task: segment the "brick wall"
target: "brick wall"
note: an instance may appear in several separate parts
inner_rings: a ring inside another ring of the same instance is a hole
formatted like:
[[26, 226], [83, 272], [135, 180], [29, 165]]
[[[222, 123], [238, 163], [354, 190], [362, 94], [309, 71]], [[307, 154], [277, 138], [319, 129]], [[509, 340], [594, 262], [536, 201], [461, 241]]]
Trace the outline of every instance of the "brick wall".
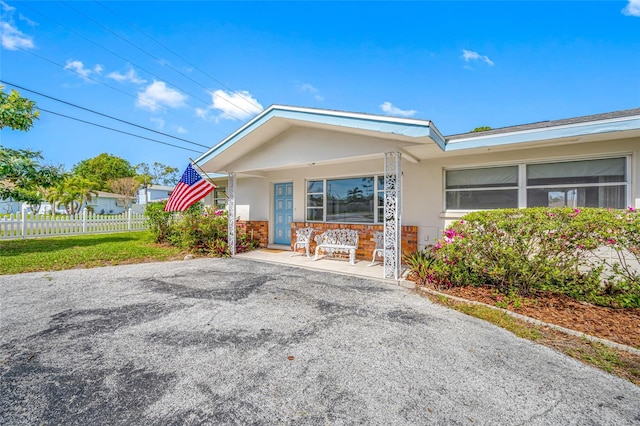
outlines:
[[[357, 231], [359, 236], [359, 244], [356, 253], [356, 258], [361, 259], [371, 260], [372, 253], [375, 247], [374, 233], [378, 231], [383, 231], [383, 224], [341, 224], [327, 223], [291, 222], [291, 248], [295, 240], [295, 231], [299, 228], [310, 227], [314, 228], [314, 232], [313, 236], [320, 234], [326, 230], [331, 229], [353, 229]], [[402, 226], [402, 242], [401, 246], [403, 255], [417, 250], [418, 242], [418, 226]], [[311, 252], [315, 252], [315, 241], [312, 240], [310, 246]]]
[[258, 241], [260, 247], [266, 248], [268, 244], [268, 221], [237, 221], [236, 223], [238, 231], [252, 236], [253, 240]]

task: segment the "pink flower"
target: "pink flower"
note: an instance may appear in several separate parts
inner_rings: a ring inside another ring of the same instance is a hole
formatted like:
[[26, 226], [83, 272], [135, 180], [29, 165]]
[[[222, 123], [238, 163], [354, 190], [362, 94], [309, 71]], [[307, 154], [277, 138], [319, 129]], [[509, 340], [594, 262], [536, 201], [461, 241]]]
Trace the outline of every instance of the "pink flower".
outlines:
[[636, 212], [636, 209], [634, 207], [630, 206], [628, 208], [629, 212]]
[[580, 209], [576, 208], [575, 207], [573, 211], [575, 211], [573, 212], [577, 214], [580, 213]]

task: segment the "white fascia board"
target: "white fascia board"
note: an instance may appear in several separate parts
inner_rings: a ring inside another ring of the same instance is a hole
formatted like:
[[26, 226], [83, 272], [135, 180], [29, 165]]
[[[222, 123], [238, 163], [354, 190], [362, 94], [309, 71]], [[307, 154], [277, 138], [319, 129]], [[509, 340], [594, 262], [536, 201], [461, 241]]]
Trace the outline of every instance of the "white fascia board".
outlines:
[[596, 134], [636, 130], [640, 129], [640, 117], [635, 116], [633, 117], [624, 117], [596, 122], [586, 122], [546, 128], [541, 128], [515, 132], [482, 136], [475, 136], [451, 141], [447, 142], [445, 151], [451, 151], [505, 145], [584, 136]]
[[445, 146], [444, 139], [438, 130], [434, 127], [430, 121], [353, 113], [334, 111], [273, 105], [195, 160], [196, 164], [204, 164], [221, 153], [272, 118], [281, 118], [296, 121], [330, 125], [412, 137], [416, 138], [425, 137], [432, 138], [443, 150]]

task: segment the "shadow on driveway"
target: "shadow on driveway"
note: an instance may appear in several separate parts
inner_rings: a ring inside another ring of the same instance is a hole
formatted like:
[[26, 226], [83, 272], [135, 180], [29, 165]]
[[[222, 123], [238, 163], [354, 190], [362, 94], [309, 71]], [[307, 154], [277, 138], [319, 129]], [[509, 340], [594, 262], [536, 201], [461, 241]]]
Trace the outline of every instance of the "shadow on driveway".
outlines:
[[0, 424], [376, 424], [640, 424], [640, 388], [476, 319], [445, 309], [404, 289], [383, 282], [234, 258], [210, 259], [4, 276], [0, 280]]

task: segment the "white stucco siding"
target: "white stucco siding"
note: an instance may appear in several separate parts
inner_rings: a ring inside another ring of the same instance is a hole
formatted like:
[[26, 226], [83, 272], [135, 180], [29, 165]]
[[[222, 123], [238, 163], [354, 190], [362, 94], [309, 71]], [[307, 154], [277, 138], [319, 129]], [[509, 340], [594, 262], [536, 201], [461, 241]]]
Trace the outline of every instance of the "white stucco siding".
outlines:
[[[441, 235], [442, 230], [451, 222], [460, 218], [466, 212], [456, 211], [446, 211], [444, 204], [444, 171], [449, 168], [482, 167], [496, 165], [516, 165], [535, 162], [544, 162], [595, 159], [614, 156], [630, 156], [628, 172], [631, 176], [630, 197], [630, 204], [640, 209], [640, 139], [630, 139], [502, 151], [488, 149], [484, 152], [474, 151], [473, 155], [460, 153], [442, 158], [421, 161], [416, 164], [403, 159], [402, 166], [403, 175], [402, 216], [403, 224], [418, 226], [418, 243], [419, 247], [434, 243]], [[314, 165], [269, 171], [260, 178], [238, 178], [237, 205], [249, 205], [249, 220], [268, 220], [272, 223], [273, 215], [273, 184], [292, 181], [294, 194], [293, 221], [305, 221], [306, 180], [343, 178], [378, 175], [383, 174], [383, 156], [379, 154], [373, 159], [326, 164], [317, 163]], [[272, 150], [268, 155], [274, 155]]]
[[315, 163], [316, 165], [326, 161], [345, 161], [345, 159], [360, 159], [373, 156], [378, 157], [381, 152], [393, 151], [411, 144], [387, 139], [375, 138], [318, 129], [298, 128], [292, 128], [255, 150], [227, 166], [227, 170], [238, 171], [267, 170], [285, 167], [297, 167]]

